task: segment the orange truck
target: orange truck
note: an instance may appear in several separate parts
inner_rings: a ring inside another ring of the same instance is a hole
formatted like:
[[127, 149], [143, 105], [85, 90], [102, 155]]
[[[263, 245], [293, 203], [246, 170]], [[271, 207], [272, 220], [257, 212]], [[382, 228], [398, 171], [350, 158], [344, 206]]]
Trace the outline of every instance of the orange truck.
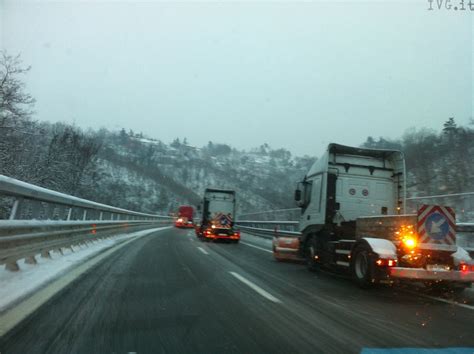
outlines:
[[191, 206], [184, 205], [186, 206], [180, 206], [178, 210], [178, 215], [176, 220], [175, 221], [175, 227], [180, 228], [192, 228], [194, 227], [193, 218], [194, 212], [194, 208]]
[[456, 223], [454, 210], [448, 206], [434, 205], [419, 205], [416, 214], [406, 214], [406, 176], [404, 155], [401, 151], [368, 149], [330, 144], [326, 152], [312, 167], [295, 191], [295, 199], [301, 210], [299, 225], [299, 237], [277, 236], [272, 240], [275, 259], [303, 259], [310, 270], [316, 271], [321, 268], [348, 272], [361, 287], [369, 287], [374, 284], [399, 280], [419, 281], [430, 287], [441, 287], [460, 292], [474, 283], [474, 261], [466, 250], [456, 245]]

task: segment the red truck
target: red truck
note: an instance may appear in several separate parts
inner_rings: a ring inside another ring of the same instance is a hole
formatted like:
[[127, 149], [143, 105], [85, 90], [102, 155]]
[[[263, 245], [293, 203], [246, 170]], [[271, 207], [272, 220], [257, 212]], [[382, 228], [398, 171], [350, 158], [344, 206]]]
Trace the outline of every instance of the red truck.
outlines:
[[186, 206], [180, 206], [178, 210], [178, 216], [176, 220], [175, 221], [175, 227], [180, 228], [192, 228], [194, 227], [193, 218], [194, 210], [192, 206], [188, 206], [184, 205]]

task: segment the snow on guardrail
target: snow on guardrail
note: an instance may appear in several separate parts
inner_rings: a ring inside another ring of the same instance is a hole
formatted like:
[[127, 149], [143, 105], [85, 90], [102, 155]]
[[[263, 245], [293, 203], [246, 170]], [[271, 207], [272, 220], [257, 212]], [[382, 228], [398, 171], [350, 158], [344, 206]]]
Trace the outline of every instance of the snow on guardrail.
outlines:
[[78, 220], [108, 220], [145, 219], [156, 219], [171, 218], [168, 216], [151, 214], [128, 210], [80, 198], [48, 189], [2, 175], [0, 175], [0, 197], [14, 197], [8, 218], [11, 220], [16, 219], [41, 219]]

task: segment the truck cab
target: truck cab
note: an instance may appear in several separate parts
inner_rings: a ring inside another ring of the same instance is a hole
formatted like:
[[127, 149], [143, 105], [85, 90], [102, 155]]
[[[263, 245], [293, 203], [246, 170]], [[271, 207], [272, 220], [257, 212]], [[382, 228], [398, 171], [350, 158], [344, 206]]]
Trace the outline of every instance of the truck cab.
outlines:
[[355, 222], [358, 217], [376, 215], [393, 215], [402, 214], [405, 208], [406, 189], [405, 184], [405, 166], [403, 154], [399, 151], [364, 149], [345, 146], [337, 144], [330, 144], [326, 152], [312, 167], [302, 182], [298, 183], [295, 197], [297, 204], [302, 210], [299, 228], [303, 235], [303, 242], [308, 235], [324, 230], [335, 236], [355, 237]]

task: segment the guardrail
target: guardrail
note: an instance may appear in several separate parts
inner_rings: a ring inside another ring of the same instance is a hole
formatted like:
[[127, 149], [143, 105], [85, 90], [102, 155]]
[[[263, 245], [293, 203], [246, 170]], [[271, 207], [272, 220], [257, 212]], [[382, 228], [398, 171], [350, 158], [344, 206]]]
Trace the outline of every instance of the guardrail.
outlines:
[[[248, 216], [255, 218], [256, 216], [260, 216], [259, 218], [263, 217], [262, 221], [267, 219], [265, 218], [269, 216], [280, 215], [295, 215], [297, 218], [301, 213], [301, 208], [288, 208], [284, 209], [278, 209], [274, 210], [262, 211], [250, 213], [241, 214], [238, 216], [243, 217], [250, 217]], [[291, 216], [289, 217], [285, 217], [286, 219], [291, 218]]]
[[456, 223], [456, 230], [460, 232], [474, 232], [474, 223]]
[[[412, 211], [416, 213], [416, 204], [413, 203], [424, 201], [428, 203], [433, 203], [438, 204], [441, 200], [441, 204], [455, 207], [458, 220], [471, 221], [474, 219], [474, 192], [465, 192], [461, 193], [441, 194], [437, 195], [406, 197], [407, 205], [412, 205], [413, 209]], [[297, 220], [301, 214], [301, 208], [287, 208], [285, 209], [281, 209], [261, 211], [242, 214], [238, 217], [249, 219], [267, 221], [276, 220]], [[411, 208], [408, 207], [408, 212]]]
[[271, 239], [276, 234], [286, 236], [298, 236], [302, 234], [297, 231], [298, 223], [297, 221], [256, 221], [244, 220], [242, 221], [237, 221], [236, 224], [241, 230], [251, 234], [265, 238]]
[[462, 247], [468, 251], [474, 259], [474, 223], [457, 223], [456, 225], [457, 239], [457, 243]]
[[474, 192], [466, 192], [462, 193], [458, 193], [444, 194], [425, 196], [419, 196], [406, 198], [407, 201], [412, 200], [435, 199], [438, 198], [463, 197], [468, 196], [474, 196]]
[[54, 191], [5, 176], [0, 175], [0, 195], [3, 196], [3, 205], [5, 205], [6, 197], [11, 197], [12, 203], [8, 219], [11, 220], [20, 219], [24, 220], [35, 219], [63, 220], [150, 220], [163, 218], [167, 216], [156, 215], [137, 212], [111, 206], [79, 198], [62, 193]]
[[425, 196], [416, 196], [407, 198], [407, 211], [414, 212], [415, 214], [420, 204], [433, 204], [449, 206], [454, 208], [456, 213], [456, 219], [460, 222], [472, 222], [474, 219], [474, 192], [464, 192], [462, 193], [441, 194]]
[[21, 224], [16, 221], [12, 223], [8, 221], [0, 223], [0, 264], [4, 264], [7, 270], [16, 271], [20, 269], [18, 264], [18, 260], [25, 259], [25, 263], [36, 264], [35, 256], [39, 255], [44, 258], [50, 258], [50, 252], [55, 251], [62, 253], [62, 248], [69, 248], [73, 251], [73, 246], [89, 243], [109, 236], [147, 229], [154, 227], [170, 225], [168, 221], [133, 221], [98, 221], [93, 223], [87, 222], [47, 222], [29, 223], [22, 220]]
[[168, 225], [173, 221], [173, 217], [136, 212], [83, 199], [50, 190], [0, 175], [0, 203], [3, 208], [11, 202], [8, 219], [0, 220], [0, 264], [4, 264], [7, 270], [15, 271], [19, 270], [18, 261], [24, 258], [26, 263], [37, 263], [35, 258], [38, 254], [46, 258], [50, 258], [50, 251], [57, 251], [62, 253], [61, 248], [71, 248], [75, 245], [86, 243], [115, 234]]

